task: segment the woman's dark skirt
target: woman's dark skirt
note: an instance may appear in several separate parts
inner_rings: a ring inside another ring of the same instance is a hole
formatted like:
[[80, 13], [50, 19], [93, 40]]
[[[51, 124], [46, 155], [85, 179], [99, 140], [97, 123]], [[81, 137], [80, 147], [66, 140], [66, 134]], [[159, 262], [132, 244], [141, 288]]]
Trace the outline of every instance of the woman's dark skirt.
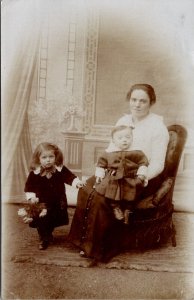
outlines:
[[[97, 193], [93, 187], [95, 181], [95, 177], [91, 177], [87, 182], [87, 185], [83, 188], [79, 190], [76, 210], [73, 218], [69, 236], [69, 240], [81, 250], [83, 250], [87, 256], [105, 262], [116, 255], [124, 251], [131, 249], [144, 249], [157, 246], [167, 238], [173, 229], [172, 226], [172, 213], [168, 214], [163, 218], [153, 221], [146, 220], [146, 222], [132, 222], [127, 225], [120, 221], [115, 219], [110, 203], [111, 200]], [[152, 209], [152, 214], [155, 212]]]

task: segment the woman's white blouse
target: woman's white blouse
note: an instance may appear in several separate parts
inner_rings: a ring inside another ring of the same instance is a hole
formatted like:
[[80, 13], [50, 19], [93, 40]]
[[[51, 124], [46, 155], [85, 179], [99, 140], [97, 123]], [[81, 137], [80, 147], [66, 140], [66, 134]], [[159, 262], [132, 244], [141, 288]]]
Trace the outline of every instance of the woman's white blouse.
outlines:
[[148, 180], [149, 180], [161, 173], [164, 168], [164, 164], [165, 160], [166, 152], [169, 140], [169, 134], [167, 129], [163, 122], [163, 117], [153, 113], [149, 113], [144, 119], [134, 124], [132, 119], [132, 115], [125, 115], [117, 121], [116, 126], [121, 125], [132, 126], [134, 127], [133, 134], [133, 141], [132, 150], [142, 150], [147, 157], [149, 162], [148, 171]]

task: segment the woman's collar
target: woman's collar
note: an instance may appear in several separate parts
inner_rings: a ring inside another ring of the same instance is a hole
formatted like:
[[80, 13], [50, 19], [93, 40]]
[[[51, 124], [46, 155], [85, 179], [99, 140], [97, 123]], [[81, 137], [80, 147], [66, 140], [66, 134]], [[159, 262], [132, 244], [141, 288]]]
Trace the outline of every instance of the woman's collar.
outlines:
[[151, 113], [149, 111], [145, 116], [139, 119], [135, 117], [131, 114], [131, 121], [134, 126], [138, 123], [139, 123], [145, 120], [150, 117]]

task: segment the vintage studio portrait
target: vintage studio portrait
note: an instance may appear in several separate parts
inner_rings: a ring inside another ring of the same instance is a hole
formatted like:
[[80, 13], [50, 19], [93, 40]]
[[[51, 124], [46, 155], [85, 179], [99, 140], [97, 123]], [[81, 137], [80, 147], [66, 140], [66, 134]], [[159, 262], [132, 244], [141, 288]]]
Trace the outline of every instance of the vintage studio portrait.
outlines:
[[193, 186], [194, 168], [194, 23], [194, 1], [189, 0], [1, 0], [2, 35], [1, 92], [1, 146], [1, 213], [1, 298], [6, 299], [194, 299], [194, 190]]

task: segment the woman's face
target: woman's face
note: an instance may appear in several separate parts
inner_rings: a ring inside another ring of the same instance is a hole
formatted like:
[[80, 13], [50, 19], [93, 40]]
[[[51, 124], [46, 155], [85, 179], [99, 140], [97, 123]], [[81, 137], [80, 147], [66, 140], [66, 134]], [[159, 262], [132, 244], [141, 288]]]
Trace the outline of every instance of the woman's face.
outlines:
[[144, 118], [149, 112], [150, 108], [150, 100], [149, 96], [144, 90], [138, 89], [133, 91], [132, 90], [131, 96], [129, 102], [129, 107], [132, 115], [136, 120], [140, 120]]

